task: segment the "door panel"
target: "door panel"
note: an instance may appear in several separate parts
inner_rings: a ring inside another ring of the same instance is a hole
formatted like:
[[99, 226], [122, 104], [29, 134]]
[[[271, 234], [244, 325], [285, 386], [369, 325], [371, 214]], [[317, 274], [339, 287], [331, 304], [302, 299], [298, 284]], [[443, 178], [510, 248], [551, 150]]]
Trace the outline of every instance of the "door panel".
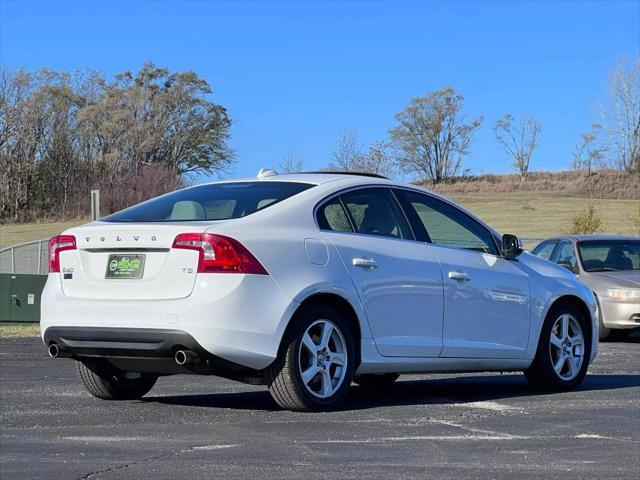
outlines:
[[442, 347], [443, 295], [442, 274], [437, 260], [428, 245], [410, 241], [395, 240], [386, 238], [346, 233], [326, 232], [327, 236], [335, 245], [361, 298], [379, 353], [385, 356], [438, 357]]
[[379, 352], [386, 356], [437, 357], [442, 347], [443, 297], [442, 275], [440, 267], [428, 245], [414, 241], [414, 234], [395, 197], [388, 188], [362, 188], [350, 191], [322, 205], [317, 212], [318, 224], [337, 249], [361, 299]]
[[434, 253], [441, 263], [444, 274], [445, 316], [443, 331], [443, 344], [442, 357], [488, 358], [523, 358], [527, 348], [528, 342], [530, 315], [530, 296], [528, 276], [517, 267], [517, 262], [509, 261], [493, 255], [469, 251], [433, 246]]
[[518, 268], [517, 260], [509, 261], [500, 257], [493, 234], [472, 216], [451, 204], [429, 195], [402, 190], [397, 195], [411, 220], [414, 230], [431, 244], [432, 251], [440, 262], [443, 274], [444, 294], [443, 350], [440, 357], [490, 358], [523, 358], [528, 344], [530, 313], [530, 295], [528, 275]]

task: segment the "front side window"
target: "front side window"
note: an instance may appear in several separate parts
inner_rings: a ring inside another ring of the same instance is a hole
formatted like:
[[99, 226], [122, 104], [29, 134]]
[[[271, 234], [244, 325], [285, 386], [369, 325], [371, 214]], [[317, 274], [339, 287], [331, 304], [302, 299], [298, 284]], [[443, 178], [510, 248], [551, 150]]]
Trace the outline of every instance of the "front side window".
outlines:
[[180, 190], [149, 200], [106, 217], [101, 221], [112, 222], [162, 222], [224, 220], [243, 217], [263, 209], [312, 187], [312, 184], [290, 182], [260, 181], [258, 182], [234, 182], [203, 185]]
[[556, 245], [558, 241], [546, 241], [539, 244], [531, 253], [534, 255], [538, 256], [547, 260], [550, 260]]
[[361, 189], [345, 193], [340, 197], [347, 211], [353, 225], [357, 233], [401, 239], [414, 239], [410, 227], [391, 192], [382, 188], [371, 188], [369, 189]]
[[432, 197], [415, 192], [401, 190], [397, 193], [402, 198], [405, 208], [411, 209], [411, 216], [426, 232], [428, 241], [436, 245], [452, 248], [470, 250], [484, 253], [497, 254], [497, 249], [492, 234], [478, 222], [460, 210], [449, 204]]
[[555, 263], [565, 265], [570, 265], [572, 270], [575, 272], [577, 271], [577, 260], [574, 248], [572, 244], [568, 242], [562, 242], [560, 246], [556, 255]]
[[589, 272], [608, 271], [640, 270], [640, 241], [628, 240], [594, 240], [592, 241], [580, 241], [578, 244], [584, 270]]

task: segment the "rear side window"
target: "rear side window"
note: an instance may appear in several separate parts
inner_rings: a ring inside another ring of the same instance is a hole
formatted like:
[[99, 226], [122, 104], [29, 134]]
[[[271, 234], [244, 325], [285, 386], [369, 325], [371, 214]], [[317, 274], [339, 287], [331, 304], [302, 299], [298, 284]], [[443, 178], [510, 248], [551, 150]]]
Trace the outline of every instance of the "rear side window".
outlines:
[[353, 232], [353, 230], [347, 214], [338, 198], [335, 198], [322, 206], [318, 211], [318, 223], [320, 228], [324, 230], [329, 230], [347, 232]]
[[162, 222], [222, 220], [244, 217], [311, 188], [312, 184], [288, 182], [261, 182], [234, 182], [203, 185], [176, 191], [147, 201], [101, 219], [108, 222]]
[[361, 189], [346, 193], [341, 196], [342, 201], [346, 208], [357, 233], [402, 239], [413, 239], [413, 235], [407, 222], [395, 199], [389, 190], [380, 188], [373, 188], [369, 189]]

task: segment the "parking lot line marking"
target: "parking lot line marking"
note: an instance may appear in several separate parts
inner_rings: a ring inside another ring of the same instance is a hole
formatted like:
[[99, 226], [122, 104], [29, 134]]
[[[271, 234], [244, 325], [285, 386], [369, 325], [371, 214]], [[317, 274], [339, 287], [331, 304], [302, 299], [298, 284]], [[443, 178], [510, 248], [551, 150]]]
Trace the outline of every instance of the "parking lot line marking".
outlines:
[[423, 441], [501, 441], [517, 439], [529, 439], [533, 437], [525, 436], [500, 435], [420, 435], [416, 436], [384, 437], [375, 438], [353, 439], [342, 439], [314, 440], [306, 441], [300, 443], [315, 444], [366, 444], [373, 443]]

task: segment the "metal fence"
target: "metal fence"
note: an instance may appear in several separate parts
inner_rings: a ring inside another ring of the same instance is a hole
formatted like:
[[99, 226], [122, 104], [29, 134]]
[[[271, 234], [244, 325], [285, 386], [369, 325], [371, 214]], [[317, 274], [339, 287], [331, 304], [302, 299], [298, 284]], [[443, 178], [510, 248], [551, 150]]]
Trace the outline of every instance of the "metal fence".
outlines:
[[49, 239], [42, 239], [16, 245], [6, 248], [0, 250], [0, 273], [19, 274], [41, 274], [43, 275], [48, 273], [48, 243]]

